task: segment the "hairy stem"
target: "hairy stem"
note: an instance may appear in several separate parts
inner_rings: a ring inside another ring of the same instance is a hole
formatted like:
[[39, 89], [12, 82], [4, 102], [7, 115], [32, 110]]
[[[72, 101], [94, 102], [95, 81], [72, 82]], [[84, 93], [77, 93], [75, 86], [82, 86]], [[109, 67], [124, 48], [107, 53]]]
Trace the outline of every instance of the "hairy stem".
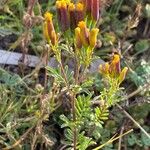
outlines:
[[76, 115], [75, 104], [75, 100], [76, 94], [70, 90], [69, 84], [67, 78], [64, 68], [64, 67], [61, 61], [59, 62], [62, 72], [62, 74], [64, 78], [67, 89], [70, 95], [72, 109], [73, 121], [75, 125], [74, 124], [73, 134], [74, 132], [73, 145], [74, 150], [76, 150], [77, 136], [76, 121]]

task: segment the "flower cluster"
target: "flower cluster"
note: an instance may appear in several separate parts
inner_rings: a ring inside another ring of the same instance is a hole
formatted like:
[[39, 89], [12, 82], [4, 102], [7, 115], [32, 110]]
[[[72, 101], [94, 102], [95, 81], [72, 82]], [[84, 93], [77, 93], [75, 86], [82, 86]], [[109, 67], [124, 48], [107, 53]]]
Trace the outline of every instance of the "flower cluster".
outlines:
[[57, 15], [60, 27], [62, 31], [66, 31], [70, 28], [73, 29], [77, 26], [78, 22], [84, 19], [84, 8], [83, 4], [79, 2], [75, 4], [70, 2], [68, 2], [64, 0], [59, 0], [61, 1], [56, 1], [56, 3]]
[[112, 61], [110, 63], [106, 63], [102, 65], [100, 65], [99, 69], [101, 74], [105, 77], [109, 79], [113, 79], [117, 80], [118, 84], [122, 83], [122, 82], [125, 78], [126, 74], [128, 70], [127, 66], [126, 68], [125, 66], [121, 71], [120, 62], [120, 56], [118, 54], [114, 54]]
[[97, 41], [97, 37], [99, 30], [98, 28], [94, 28], [89, 31], [89, 29], [87, 27], [85, 22], [84, 21], [80, 21], [77, 28], [75, 30], [75, 45], [77, 49], [81, 49], [83, 47], [81, 46], [86, 47], [90, 46], [90, 47], [92, 50], [95, 46]]
[[69, 2], [65, 0], [58, 0], [56, 1], [57, 15], [58, 19], [61, 30], [64, 31], [68, 30], [69, 28], [73, 29], [78, 25], [79, 21], [83, 21], [86, 15], [89, 14], [91, 14], [90, 15], [94, 21], [98, 21], [99, 17], [99, 6], [100, 0], [79, 0], [76, 4]]
[[[83, 47], [88, 48], [86, 47], [90, 47], [91, 50], [95, 47], [97, 39], [97, 34], [98, 36], [99, 29], [96, 28], [88, 29], [84, 20], [86, 13], [90, 13], [95, 21], [97, 21], [99, 17], [99, 0], [80, 0], [76, 3], [75, 4], [69, 1], [65, 0], [57, 0], [56, 3], [57, 16], [59, 24], [61, 31], [65, 32], [66, 31], [69, 29], [75, 29], [75, 45], [77, 49], [81, 49]], [[52, 20], [52, 14], [51, 14], [48, 12], [46, 12], [44, 16], [45, 20], [44, 25], [44, 35], [47, 41], [53, 45], [56, 45], [58, 39], [54, 27]]]

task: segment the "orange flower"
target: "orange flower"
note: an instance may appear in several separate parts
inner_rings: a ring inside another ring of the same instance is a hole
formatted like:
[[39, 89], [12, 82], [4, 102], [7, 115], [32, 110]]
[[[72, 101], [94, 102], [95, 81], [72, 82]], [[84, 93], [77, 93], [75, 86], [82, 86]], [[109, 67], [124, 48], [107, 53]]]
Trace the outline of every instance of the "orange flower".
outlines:
[[125, 66], [121, 72], [120, 63], [120, 56], [118, 54], [114, 54], [112, 61], [109, 63], [111, 64], [107, 63], [106, 63], [102, 65], [100, 65], [99, 70], [101, 74], [107, 78], [107, 77], [115, 79], [118, 81], [118, 84], [122, 83], [123, 79], [124, 80], [128, 70], [127, 66], [126, 68]]
[[116, 75], [118, 76], [119, 75], [121, 71], [120, 64], [120, 56], [118, 54], [114, 54], [113, 58], [110, 65], [110, 71], [113, 76], [117, 76]]

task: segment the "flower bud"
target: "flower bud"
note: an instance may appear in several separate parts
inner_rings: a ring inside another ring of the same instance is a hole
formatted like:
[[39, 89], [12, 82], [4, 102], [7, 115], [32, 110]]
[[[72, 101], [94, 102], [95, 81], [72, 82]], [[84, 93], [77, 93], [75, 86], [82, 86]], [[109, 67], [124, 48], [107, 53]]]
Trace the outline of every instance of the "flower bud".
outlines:
[[79, 27], [78, 27], [76, 28], [75, 29], [75, 45], [77, 49], [81, 49], [82, 48], [82, 44], [80, 36], [80, 33], [81, 31]]
[[113, 76], [117, 76], [116, 75], [118, 76], [119, 75], [121, 71], [120, 64], [120, 56], [118, 54], [114, 54], [113, 59], [110, 65], [110, 71]]
[[96, 44], [97, 41], [97, 37], [99, 30], [98, 28], [94, 28], [90, 31], [89, 40], [89, 41], [91, 48], [94, 48]]
[[56, 4], [58, 19], [61, 29], [63, 32], [69, 29], [70, 24], [69, 23], [69, 17], [67, 7], [67, 2], [62, 0], [63, 1], [57, 1]]
[[49, 44], [51, 42], [52, 45], [55, 45], [57, 41], [57, 35], [56, 35], [52, 20], [52, 14], [51, 14], [48, 12], [47, 11], [44, 15], [45, 20], [43, 28], [44, 35], [46, 39], [48, 42]]
[[109, 63], [105, 63], [105, 64], [102, 65], [102, 63], [99, 67], [99, 70], [101, 74], [106, 75], [110, 74], [109, 73], [110, 66]]
[[81, 31], [80, 32], [80, 36], [83, 46], [88, 46], [89, 44], [89, 31], [87, 27], [86, 28], [86, 23], [84, 21], [80, 21], [78, 25], [78, 27], [79, 27]]
[[124, 67], [119, 76], [119, 84], [122, 83], [123, 80], [125, 79], [128, 69], [127, 67]]
[[76, 6], [76, 20], [77, 24], [81, 21], [85, 20], [84, 19], [84, 7], [82, 3], [77, 3]]
[[72, 3], [71, 2], [68, 6], [69, 13], [70, 21], [70, 25], [71, 29], [75, 29], [76, 25], [77, 27], [76, 18], [75, 5]]
[[93, 19], [93, 20], [98, 21], [99, 17], [99, 10], [100, 0], [92, 0], [91, 11], [91, 15]]

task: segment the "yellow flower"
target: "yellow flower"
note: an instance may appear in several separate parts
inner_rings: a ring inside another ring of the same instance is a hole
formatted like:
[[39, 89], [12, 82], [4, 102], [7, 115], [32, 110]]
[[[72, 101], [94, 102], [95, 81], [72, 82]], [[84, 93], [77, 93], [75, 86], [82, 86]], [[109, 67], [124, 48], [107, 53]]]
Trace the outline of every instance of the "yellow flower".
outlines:
[[102, 65], [102, 63], [99, 67], [99, 70], [101, 74], [105, 76], [108, 75], [109, 75], [109, 71], [110, 67], [109, 63], [105, 63], [105, 64]]
[[68, 10], [70, 11], [74, 11], [75, 9], [75, 7], [74, 3], [70, 3], [68, 6]]
[[57, 36], [53, 25], [52, 18], [52, 14], [48, 12], [47, 11], [44, 15], [45, 21], [43, 26], [43, 30], [44, 36], [48, 43], [52, 42], [50, 43], [53, 45], [55, 45], [57, 41]]
[[94, 48], [96, 44], [97, 41], [97, 37], [99, 30], [98, 28], [94, 28], [90, 31], [89, 40], [89, 41], [91, 48]]
[[86, 23], [84, 21], [80, 21], [78, 25], [78, 27], [79, 27], [81, 31], [80, 32], [80, 36], [83, 46], [88, 46], [89, 44], [89, 31], [87, 27], [86, 28]]
[[83, 11], [84, 7], [82, 3], [77, 3], [76, 6], [76, 10], [79, 11]]
[[76, 19], [77, 25], [80, 21], [84, 20], [84, 5], [81, 3], [77, 3], [76, 6]]
[[80, 36], [81, 31], [79, 27], [75, 28], [75, 45], [77, 49], [81, 49], [82, 45], [82, 44]]
[[124, 80], [127, 73], [128, 69], [127, 67], [124, 67], [119, 76], [119, 83], [120, 83]]
[[109, 65], [109, 63], [105, 63], [105, 64], [99, 66], [99, 70], [102, 75], [107, 78], [108, 77], [112, 79], [115, 79], [117, 81], [118, 85], [124, 80], [128, 70], [127, 66], [126, 68], [125, 66], [121, 72], [120, 63], [120, 56], [118, 54], [114, 54], [113, 59], [110, 63]]

